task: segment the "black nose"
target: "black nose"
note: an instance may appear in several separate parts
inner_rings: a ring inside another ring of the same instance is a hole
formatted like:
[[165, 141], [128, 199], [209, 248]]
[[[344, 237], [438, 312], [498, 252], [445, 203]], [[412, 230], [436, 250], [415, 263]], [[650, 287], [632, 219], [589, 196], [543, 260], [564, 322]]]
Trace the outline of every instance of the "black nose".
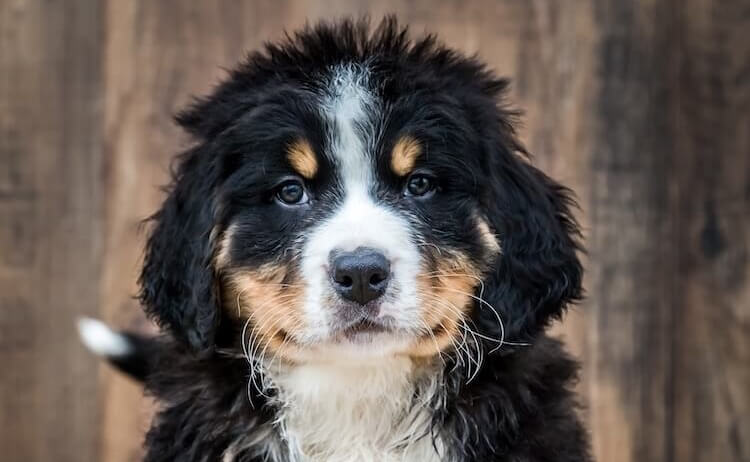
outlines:
[[390, 272], [390, 263], [383, 254], [373, 249], [365, 248], [358, 248], [352, 252], [334, 253], [331, 257], [331, 273], [335, 289], [343, 298], [357, 302], [362, 305], [383, 295], [388, 283]]

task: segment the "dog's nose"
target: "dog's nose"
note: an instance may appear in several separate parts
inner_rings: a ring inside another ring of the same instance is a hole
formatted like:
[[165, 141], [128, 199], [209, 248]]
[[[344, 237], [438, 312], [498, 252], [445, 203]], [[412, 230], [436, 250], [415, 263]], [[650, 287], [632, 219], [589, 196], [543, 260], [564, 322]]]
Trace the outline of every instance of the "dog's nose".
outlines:
[[390, 263], [384, 255], [376, 250], [368, 248], [358, 248], [352, 252], [340, 252], [331, 254], [331, 275], [334, 288], [344, 298], [363, 305], [383, 295], [388, 284], [390, 273]]

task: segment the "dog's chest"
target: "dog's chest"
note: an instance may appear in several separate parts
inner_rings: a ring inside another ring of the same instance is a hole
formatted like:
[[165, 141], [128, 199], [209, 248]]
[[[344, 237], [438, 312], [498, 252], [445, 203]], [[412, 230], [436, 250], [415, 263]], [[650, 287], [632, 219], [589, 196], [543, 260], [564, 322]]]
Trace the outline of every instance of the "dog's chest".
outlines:
[[437, 379], [415, 381], [413, 366], [409, 360], [395, 360], [390, 363], [376, 367], [306, 366], [288, 370], [272, 378], [279, 397], [279, 412], [277, 426], [281, 431], [287, 459], [296, 462], [335, 462], [366, 461], [403, 462], [436, 462], [441, 460], [442, 447], [439, 441], [434, 443], [429, 433], [430, 415], [427, 404], [437, 391]]

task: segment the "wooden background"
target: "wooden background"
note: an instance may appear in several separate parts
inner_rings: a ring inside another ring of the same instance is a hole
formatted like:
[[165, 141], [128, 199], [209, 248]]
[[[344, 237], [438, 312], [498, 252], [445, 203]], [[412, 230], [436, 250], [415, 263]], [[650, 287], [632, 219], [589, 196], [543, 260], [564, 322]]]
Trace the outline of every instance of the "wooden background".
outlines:
[[149, 329], [132, 297], [143, 239], [137, 221], [156, 210], [170, 157], [187, 143], [169, 119], [192, 95], [206, 92], [245, 51], [309, 20], [369, 12], [375, 18], [394, 11], [417, 32], [434, 31], [453, 46], [480, 55], [500, 73], [513, 78], [513, 101], [527, 112], [522, 135], [540, 167], [578, 191], [589, 252], [586, 285], [589, 298], [556, 329], [584, 364], [580, 392], [599, 461], [750, 462], [750, 41], [750, 0], [568, 0], [359, 2], [341, 1], [104, 1], [0, 0], [0, 458], [4, 461], [135, 461], [141, 453], [140, 442], [153, 404], [141, 398], [139, 387], [103, 367], [78, 344], [73, 327], [77, 315], [93, 315], [124, 327]]

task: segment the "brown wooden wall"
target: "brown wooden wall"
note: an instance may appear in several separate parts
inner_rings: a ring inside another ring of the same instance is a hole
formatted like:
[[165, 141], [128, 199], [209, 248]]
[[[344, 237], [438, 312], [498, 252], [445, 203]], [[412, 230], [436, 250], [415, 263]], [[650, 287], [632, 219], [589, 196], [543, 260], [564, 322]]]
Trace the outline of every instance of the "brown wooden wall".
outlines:
[[135, 461], [141, 453], [140, 442], [152, 404], [141, 398], [139, 387], [103, 367], [78, 344], [73, 328], [76, 315], [93, 315], [124, 327], [149, 328], [132, 297], [142, 243], [137, 222], [157, 208], [171, 155], [187, 143], [169, 119], [192, 95], [206, 92], [245, 51], [309, 20], [369, 12], [375, 18], [393, 11], [415, 31], [432, 30], [453, 46], [480, 56], [513, 81], [513, 102], [527, 111], [522, 136], [542, 169], [577, 190], [588, 249], [586, 286], [589, 298], [556, 329], [584, 364], [580, 390], [598, 461], [749, 462], [750, 453], [750, 0], [629, 0], [383, 1], [300, 1], [0, 0], [0, 461]]

